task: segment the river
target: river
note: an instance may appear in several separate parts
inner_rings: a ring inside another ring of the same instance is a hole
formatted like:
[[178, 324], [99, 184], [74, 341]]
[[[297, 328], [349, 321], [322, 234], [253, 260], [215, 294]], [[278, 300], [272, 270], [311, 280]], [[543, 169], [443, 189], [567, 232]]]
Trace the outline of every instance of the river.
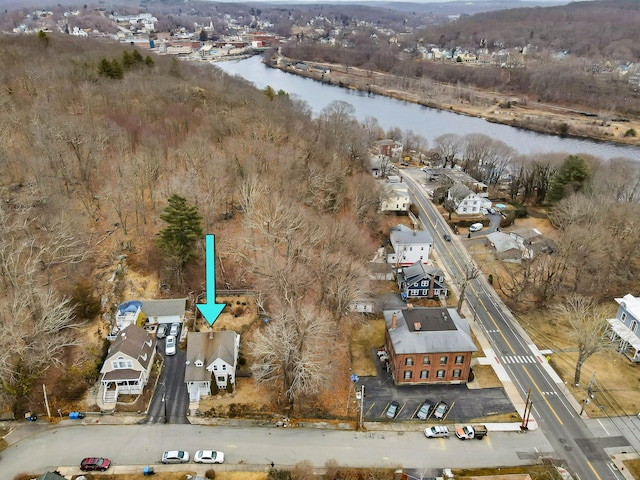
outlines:
[[462, 136], [473, 133], [481, 133], [502, 141], [521, 154], [529, 155], [553, 152], [572, 154], [590, 154], [605, 159], [623, 157], [640, 161], [640, 147], [629, 146], [572, 138], [562, 138], [558, 136], [537, 133], [504, 125], [488, 122], [482, 119], [426, 107], [411, 103], [323, 83], [268, 67], [263, 64], [261, 55], [242, 60], [215, 63], [216, 67], [231, 75], [237, 75], [251, 82], [260, 89], [270, 86], [277, 91], [282, 90], [293, 96], [306, 101], [316, 116], [332, 101], [346, 101], [355, 108], [355, 117], [363, 123], [367, 117], [375, 117], [383, 129], [388, 130], [395, 128], [421, 135], [432, 145], [435, 138], [446, 133], [454, 133]]

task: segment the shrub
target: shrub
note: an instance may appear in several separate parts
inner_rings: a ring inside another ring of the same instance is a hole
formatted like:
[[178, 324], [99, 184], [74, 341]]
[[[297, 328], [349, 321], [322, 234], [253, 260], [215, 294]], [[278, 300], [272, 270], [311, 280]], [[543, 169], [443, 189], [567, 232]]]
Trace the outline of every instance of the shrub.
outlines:
[[630, 128], [625, 132], [624, 137], [636, 137], [637, 134], [634, 128]]
[[297, 463], [294, 467], [292, 472], [292, 477], [296, 480], [312, 480], [314, 477], [314, 473], [312, 464], [308, 460], [304, 460]]
[[325, 476], [325, 480], [336, 480], [339, 469], [339, 463], [334, 459], [328, 459], [325, 463], [324, 467], [326, 471]]
[[214, 480], [216, 475], [214, 470], [211, 468], [205, 472], [205, 477], [210, 480]]
[[292, 476], [290, 471], [286, 470], [280, 470], [273, 468], [269, 471], [267, 478], [267, 480], [292, 480]]

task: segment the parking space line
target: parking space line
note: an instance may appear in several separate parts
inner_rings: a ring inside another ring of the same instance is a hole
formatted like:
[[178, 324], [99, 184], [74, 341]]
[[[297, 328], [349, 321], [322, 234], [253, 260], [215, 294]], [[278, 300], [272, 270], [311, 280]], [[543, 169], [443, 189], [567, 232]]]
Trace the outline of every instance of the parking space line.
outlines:
[[368, 416], [371, 411], [375, 405], [377, 403], [375, 402], [374, 401], [365, 413], [365, 416]]

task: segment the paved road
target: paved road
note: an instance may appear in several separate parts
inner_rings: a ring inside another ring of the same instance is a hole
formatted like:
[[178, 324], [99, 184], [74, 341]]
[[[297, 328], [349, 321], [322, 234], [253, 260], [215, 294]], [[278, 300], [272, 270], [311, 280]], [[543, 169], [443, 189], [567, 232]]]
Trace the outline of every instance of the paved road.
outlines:
[[62, 466], [78, 465], [82, 457], [100, 455], [111, 459], [115, 465], [151, 465], [159, 463], [162, 452], [168, 449], [183, 449], [192, 453], [199, 449], [217, 449], [225, 452], [225, 463], [235, 464], [266, 465], [272, 461], [277, 465], [293, 465], [307, 458], [314, 466], [322, 467], [328, 459], [335, 459], [340, 465], [355, 466], [403, 466], [407, 468], [428, 469], [434, 473], [442, 468], [461, 467], [529, 464], [550, 448], [542, 433], [534, 431], [525, 434], [493, 432], [483, 441], [463, 442], [456, 438], [440, 439], [426, 439], [421, 432], [381, 432], [367, 433], [347, 431], [294, 428], [237, 428], [163, 424], [159, 425], [82, 425], [49, 427], [43, 430], [34, 424], [33, 436], [25, 436], [16, 444], [3, 451], [0, 466], [3, 480], [26, 470], [37, 472]]
[[[609, 456], [591, 433], [578, 415], [570, 398], [566, 397], [561, 387], [545, 368], [544, 360], [526, 334], [517, 323], [512, 315], [483, 276], [469, 282], [465, 297], [474, 314], [474, 318], [482, 327], [496, 355], [515, 385], [524, 402], [530, 389], [532, 393], [533, 414], [557, 454], [580, 479], [611, 480], [622, 478], [611, 468]], [[417, 171], [411, 172], [405, 171], [405, 178], [412, 192], [414, 202], [421, 212], [420, 218], [424, 226], [434, 236], [434, 244], [444, 268], [448, 271], [452, 281], [463, 278], [467, 265], [473, 261], [458, 242], [444, 242], [442, 235], [451, 232], [434, 206], [426, 197], [421, 187], [422, 177]], [[534, 359], [531, 363], [516, 359]]]

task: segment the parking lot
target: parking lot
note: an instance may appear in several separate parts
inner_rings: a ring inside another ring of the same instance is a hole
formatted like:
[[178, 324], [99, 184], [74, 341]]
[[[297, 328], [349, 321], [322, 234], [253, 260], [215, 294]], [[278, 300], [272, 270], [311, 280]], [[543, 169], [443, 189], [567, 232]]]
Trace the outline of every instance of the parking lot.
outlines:
[[[364, 384], [364, 420], [369, 421], [401, 421], [414, 420], [422, 423], [415, 415], [426, 398], [436, 404], [440, 401], [448, 403], [450, 408], [443, 421], [447, 423], [460, 423], [478, 420], [491, 415], [512, 413], [516, 411], [503, 388], [470, 389], [465, 385], [421, 385], [396, 387], [390, 374], [383, 370], [380, 361], [376, 358], [376, 362], [378, 373], [377, 377], [360, 377], [356, 386], [357, 390]], [[395, 419], [388, 419], [385, 415], [386, 408], [393, 401], [397, 401], [400, 407]], [[432, 415], [427, 422], [439, 422]]]

